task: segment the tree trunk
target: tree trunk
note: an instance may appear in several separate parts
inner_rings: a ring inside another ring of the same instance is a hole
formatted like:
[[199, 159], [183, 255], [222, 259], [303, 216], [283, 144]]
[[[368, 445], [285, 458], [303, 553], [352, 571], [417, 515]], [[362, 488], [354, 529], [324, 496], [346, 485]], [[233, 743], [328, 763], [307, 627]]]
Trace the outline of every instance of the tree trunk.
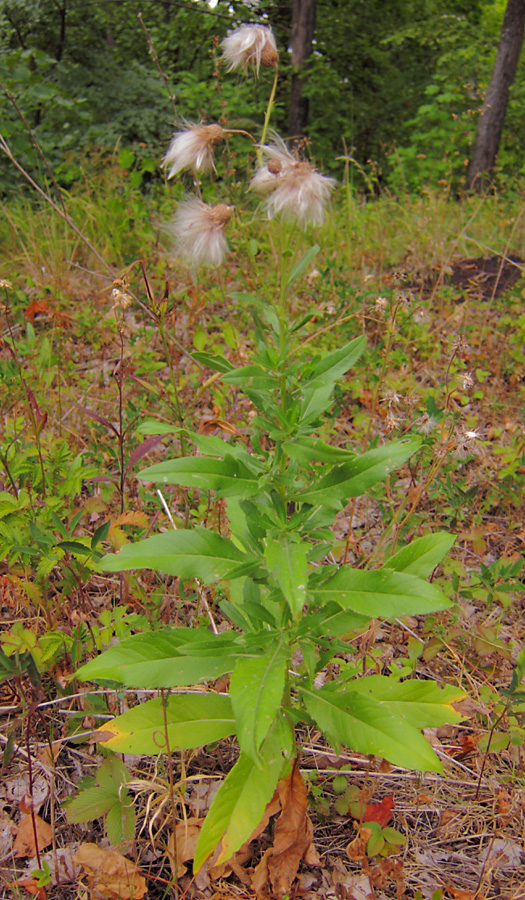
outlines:
[[291, 45], [292, 53], [292, 79], [290, 105], [289, 132], [293, 140], [297, 142], [304, 135], [308, 120], [308, 100], [303, 94], [303, 88], [305, 77], [305, 66], [311, 54], [315, 28], [317, 0], [293, 0]]
[[508, 0], [495, 64], [478, 123], [476, 138], [467, 174], [467, 189], [482, 189], [492, 174], [499, 149], [509, 96], [510, 89], [514, 81], [524, 37], [525, 13], [525, 0]]

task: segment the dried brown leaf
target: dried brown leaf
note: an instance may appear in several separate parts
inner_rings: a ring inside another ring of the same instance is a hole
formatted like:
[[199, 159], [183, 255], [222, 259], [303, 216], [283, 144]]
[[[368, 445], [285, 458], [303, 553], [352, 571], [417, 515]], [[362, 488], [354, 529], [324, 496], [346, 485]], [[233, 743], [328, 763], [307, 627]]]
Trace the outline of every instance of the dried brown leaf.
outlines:
[[196, 848], [202, 825], [203, 819], [199, 818], [189, 818], [177, 824], [174, 831], [169, 835], [167, 849], [171, 870], [174, 878], [181, 877], [186, 871], [185, 863], [194, 858]]
[[[51, 843], [53, 832], [50, 825], [37, 815], [34, 818], [34, 823], [31, 815], [22, 815], [13, 847], [13, 854], [15, 858], [26, 857], [35, 857], [37, 850], [36, 843], [37, 841], [39, 850], [43, 849]], [[36, 842], [35, 843], [35, 833], [36, 831]]]
[[93, 843], [85, 843], [80, 845], [73, 859], [84, 871], [92, 898], [96, 897], [102, 900], [141, 900], [147, 892], [146, 883], [137, 866], [131, 861], [114, 850], [99, 847]]
[[297, 759], [290, 775], [279, 782], [278, 790], [281, 807], [281, 813], [275, 828], [273, 847], [267, 850], [253, 874], [252, 885], [260, 899], [270, 894], [278, 898], [289, 893], [292, 883], [296, 876], [301, 861], [308, 856], [311, 864], [319, 864], [319, 859], [312, 845], [313, 826], [307, 814], [307, 796], [306, 787], [300, 773]]

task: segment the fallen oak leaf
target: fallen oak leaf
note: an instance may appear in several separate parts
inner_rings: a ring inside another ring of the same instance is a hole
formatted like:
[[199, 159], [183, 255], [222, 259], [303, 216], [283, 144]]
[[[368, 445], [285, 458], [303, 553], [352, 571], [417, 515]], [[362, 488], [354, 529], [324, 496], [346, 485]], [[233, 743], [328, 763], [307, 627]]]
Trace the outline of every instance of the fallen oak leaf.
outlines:
[[32, 815], [22, 815], [13, 846], [13, 854], [15, 858], [36, 856], [38, 843], [38, 851], [46, 847], [52, 842], [53, 832], [50, 825], [37, 815], [34, 816], [34, 824]]
[[147, 892], [146, 883], [137, 866], [130, 860], [113, 850], [103, 849], [92, 843], [85, 843], [80, 845], [73, 858], [74, 862], [84, 870], [91, 894], [107, 900], [141, 900]]

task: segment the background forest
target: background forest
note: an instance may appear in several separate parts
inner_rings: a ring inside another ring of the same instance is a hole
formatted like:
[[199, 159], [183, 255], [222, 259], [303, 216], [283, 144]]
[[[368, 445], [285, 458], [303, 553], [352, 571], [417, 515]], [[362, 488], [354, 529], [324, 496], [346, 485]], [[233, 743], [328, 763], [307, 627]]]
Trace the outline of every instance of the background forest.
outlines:
[[[281, 52], [281, 77], [272, 125], [283, 135], [287, 135], [291, 80], [290, 52], [292, 4], [285, 0], [219, 1], [213, 9], [203, 0], [184, 2], [167, 0], [5, 0], [0, 5], [0, 111], [3, 135], [21, 164], [31, 172], [39, 164], [29, 132], [21, 128], [14, 101], [42, 148], [60, 184], [71, 187], [89, 160], [95, 165], [117, 145], [137, 153], [137, 182], [141, 171], [152, 179], [174, 124], [165, 88], [149, 52], [148, 39], [137, 18], [139, 11], [152, 36], [159, 63], [169, 81], [179, 113], [190, 120], [224, 118], [231, 127], [259, 127], [267, 94], [264, 84], [214, 78], [217, 54], [210, 51], [212, 35], [221, 38], [236, 23], [247, 21], [271, 23]], [[313, 55], [304, 89], [309, 105], [308, 137], [313, 155], [326, 172], [342, 175], [343, 163], [336, 160], [347, 153], [367, 169], [371, 182], [406, 191], [451, 181], [457, 190], [461, 187], [482, 101], [492, 70], [505, 8], [505, 0], [366, 0], [318, 0]], [[525, 99], [525, 65], [521, 61], [512, 91], [498, 163], [499, 183], [514, 183], [524, 173], [525, 121], [521, 112]], [[4, 195], [19, 182], [10, 165], [3, 159], [0, 185]]]

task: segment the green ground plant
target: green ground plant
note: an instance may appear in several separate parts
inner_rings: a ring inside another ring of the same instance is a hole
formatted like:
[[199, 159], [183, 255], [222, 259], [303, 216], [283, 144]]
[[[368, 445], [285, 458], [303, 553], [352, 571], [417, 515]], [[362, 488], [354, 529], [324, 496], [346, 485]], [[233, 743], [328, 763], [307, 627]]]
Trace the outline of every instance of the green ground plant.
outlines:
[[[379, 675], [358, 678], [352, 668], [340, 668], [337, 680], [327, 676], [340, 655], [352, 654], [352, 641], [367, 629], [371, 619], [425, 614], [447, 609], [450, 603], [436, 585], [427, 581], [455, 540], [447, 533], [425, 534], [392, 553], [383, 548], [384, 565], [374, 570], [336, 564], [332, 523], [351, 497], [364, 495], [419, 453], [422, 441], [414, 435], [365, 449], [329, 446], [318, 434], [332, 407], [335, 385], [365, 351], [366, 339], [361, 335], [331, 351], [311, 354], [310, 341], [302, 330], [312, 317], [293, 310], [291, 296], [316, 258], [320, 247], [307, 245], [296, 224], [320, 221], [331, 182], [277, 143], [265, 148], [263, 135], [257, 178], [263, 181], [270, 211], [285, 213], [269, 234], [276, 254], [277, 277], [271, 285], [258, 276], [253, 246], [246, 249], [260, 291], [231, 293], [231, 300], [250, 311], [254, 324], [254, 344], [244, 365], [235, 367], [225, 356], [198, 351], [194, 359], [219, 374], [222, 384], [245, 394], [253, 411], [244, 443], [196, 433], [179, 421], [169, 429], [179, 436], [181, 455], [140, 472], [141, 481], [213, 493], [226, 506], [227, 529], [175, 526], [171, 530], [130, 544], [100, 562], [101, 570], [117, 572], [147, 568], [197, 584], [198, 593], [222, 585], [216, 599], [227, 628], [218, 629], [211, 611], [212, 632], [204, 626], [169, 628], [130, 637], [79, 669], [76, 678], [161, 690], [163, 696], [144, 702], [102, 726], [101, 743], [114, 752], [150, 754], [195, 748], [235, 734], [241, 753], [215, 797], [201, 831], [193, 864], [197, 872], [220, 843], [219, 862], [229, 859], [254, 832], [280, 780], [287, 776], [300, 751], [302, 730], [314, 724], [334, 747], [344, 744], [361, 753], [374, 753], [404, 767], [441, 772], [441, 763], [419, 729], [461, 719], [451, 705], [465, 695], [458, 688]], [[221, 230], [231, 217], [224, 203], [211, 208], [192, 200], [178, 208], [185, 227], [179, 238], [183, 250], [193, 250], [187, 235], [196, 232], [195, 262], [206, 262], [202, 249], [204, 239], [190, 211], [213, 220], [207, 251], [213, 264], [221, 262]], [[176, 137], [165, 160], [177, 169], [177, 142], [194, 139], [196, 130]], [[167, 425], [150, 421], [142, 424], [142, 433], [165, 434]], [[380, 829], [369, 852], [378, 853], [389, 839]], [[213, 682], [229, 675], [229, 692], [214, 690]], [[204, 682], [209, 688], [201, 693], [181, 690]], [[278, 192], [290, 190], [294, 212]], [[277, 72], [276, 57], [269, 64]]]

